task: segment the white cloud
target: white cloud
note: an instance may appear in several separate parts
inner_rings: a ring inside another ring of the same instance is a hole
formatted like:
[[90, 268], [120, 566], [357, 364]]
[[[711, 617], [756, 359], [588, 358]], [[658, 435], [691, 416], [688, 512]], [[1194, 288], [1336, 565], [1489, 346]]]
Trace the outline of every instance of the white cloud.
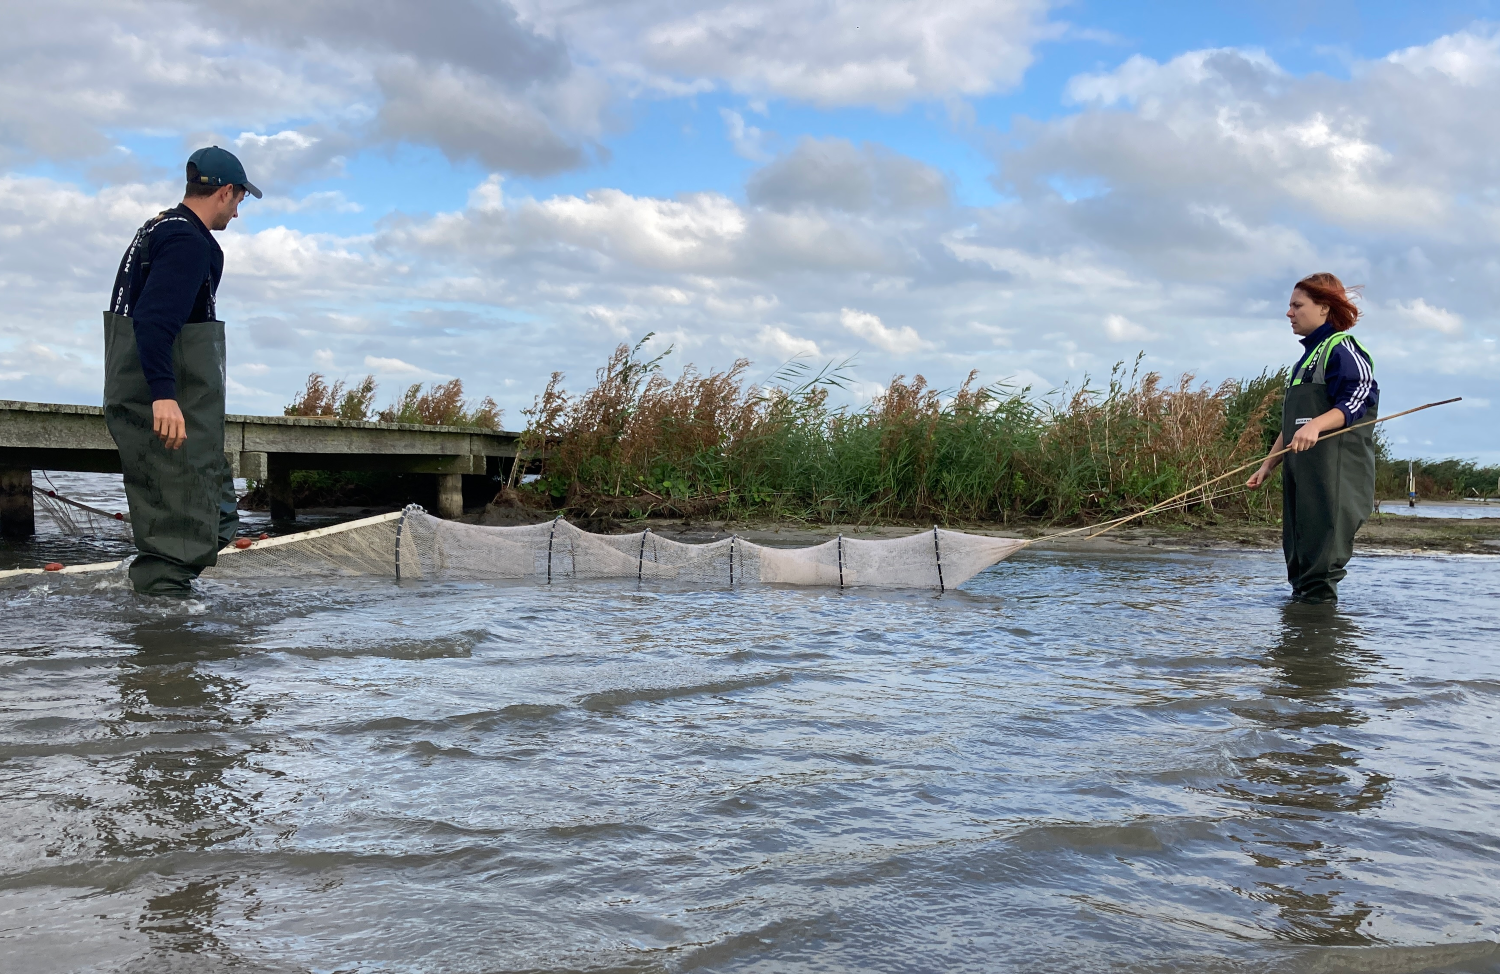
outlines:
[[[1450, 179], [1479, 161], [1472, 147], [1448, 152], [1466, 112], [1472, 126], [1500, 120], [1493, 99], [1444, 75], [1383, 61], [1360, 66], [1353, 81], [1338, 86], [1321, 77], [1293, 78], [1261, 51], [1228, 48], [1184, 53], [1163, 64], [1137, 54], [1113, 71], [1075, 77], [1066, 90], [1085, 111], [1050, 124], [1025, 128], [1025, 137], [1013, 140], [1005, 165], [1022, 190], [1059, 172], [1094, 179], [1115, 193], [1143, 194], [1207, 208], [1228, 203], [1242, 220], [1290, 205], [1349, 227], [1433, 228], [1451, 217]], [[1494, 56], [1491, 33], [1484, 44], [1472, 45], [1472, 57]]]
[[796, 358], [822, 359], [824, 355], [815, 341], [795, 336], [778, 326], [768, 325], [760, 329], [756, 337], [759, 345], [776, 359], [789, 360]]
[[1146, 341], [1157, 337], [1153, 332], [1121, 315], [1111, 314], [1104, 318], [1104, 330], [1111, 341], [1120, 342]]
[[877, 315], [845, 307], [840, 312], [840, 323], [845, 329], [894, 355], [906, 355], [932, 347], [931, 343], [924, 341], [916, 331], [908, 325], [893, 329], [885, 325]]
[[1408, 302], [1393, 302], [1391, 306], [1397, 317], [1414, 326], [1439, 332], [1445, 335], [1459, 336], [1463, 331], [1463, 318], [1442, 308], [1431, 305], [1424, 299], [1420, 297]]
[[833, 0], [812, 4], [786, 0], [687, 0], [669, 5], [643, 0], [562, 6], [527, 0], [520, 4], [527, 21], [568, 39], [615, 74], [679, 95], [720, 83], [752, 97], [783, 96], [826, 106], [872, 105], [892, 110], [913, 101], [989, 94], [1015, 86], [1033, 59], [1032, 46], [1062, 29], [1046, 22], [1047, 0], [960, 0], [939, 4], [916, 4], [899, 0]]
[[1500, 78], [1500, 33], [1469, 30], [1441, 37], [1429, 44], [1409, 47], [1389, 55], [1385, 60], [1418, 74], [1430, 72], [1441, 75], [1454, 82], [1469, 87], [1493, 86]]
[[241, 401], [250, 401], [267, 402], [283, 398], [281, 394], [275, 393], [242, 383], [232, 376], [228, 376], [226, 380], [226, 391], [229, 396]]
[[878, 207], [884, 211], [943, 206], [949, 201], [948, 180], [932, 167], [869, 142], [859, 148], [845, 138], [816, 139], [805, 136], [790, 152], [753, 174], [747, 185], [747, 195], [753, 203], [777, 209], [823, 207], [852, 212], [864, 212]]
[[374, 356], [366, 356], [364, 360], [364, 366], [374, 370], [379, 374], [429, 376], [433, 374], [428, 370], [396, 358], [390, 358]]
[[[210, 0], [158, 3], [60, 0], [45, 4], [9, 4], [0, 44], [0, 158], [106, 159], [116, 132], [171, 132], [228, 145], [242, 153], [252, 182], [276, 190], [301, 178], [338, 173], [348, 152], [381, 141], [431, 143], [455, 159], [474, 158], [493, 168], [541, 175], [579, 166], [602, 133], [614, 94], [603, 80], [574, 65], [566, 46], [520, 23], [507, 3], [464, 0], [422, 4], [363, 4], [350, 0], [251, 0], [233, 5]], [[276, 125], [286, 119], [315, 120], [295, 130]]]
[[676, 200], [636, 197], [611, 188], [589, 192], [586, 198], [569, 196], [528, 203], [517, 217], [524, 226], [578, 247], [586, 247], [642, 265], [661, 269], [720, 268], [728, 261], [730, 246], [746, 232], [746, 216], [732, 200], [715, 193], [693, 193]]
[[270, 196], [254, 203], [257, 208], [272, 212], [296, 213], [313, 212], [329, 212], [346, 214], [362, 212], [363, 206], [348, 199], [342, 191], [332, 190], [309, 193], [299, 198], [284, 196]]
[[765, 134], [760, 128], [747, 125], [741, 113], [725, 108], [720, 108], [720, 115], [724, 122], [727, 136], [737, 155], [753, 161], [763, 161], [770, 157], [764, 147]]

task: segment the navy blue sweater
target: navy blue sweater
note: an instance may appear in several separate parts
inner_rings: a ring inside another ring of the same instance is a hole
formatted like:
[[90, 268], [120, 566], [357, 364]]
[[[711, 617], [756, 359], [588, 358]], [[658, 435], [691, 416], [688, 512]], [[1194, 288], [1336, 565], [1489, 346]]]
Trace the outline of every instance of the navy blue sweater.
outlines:
[[215, 320], [215, 294], [223, 269], [223, 252], [204, 223], [186, 206], [181, 204], [154, 217], [138, 230], [119, 267], [113, 291], [110, 311], [132, 318], [142, 369], [154, 400], [176, 399], [176, 380], [173, 365], [173, 345], [184, 324]]
[[[1379, 389], [1373, 375], [1373, 365], [1368, 355], [1352, 342], [1342, 341], [1331, 350], [1326, 369], [1327, 392], [1333, 402], [1333, 406], [1343, 412], [1347, 426], [1354, 424], [1370, 409], [1378, 407]], [[1301, 340], [1304, 350], [1292, 372], [1294, 376], [1301, 370], [1308, 357], [1319, 344], [1335, 332], [1332, 324], [1325, 324]]]

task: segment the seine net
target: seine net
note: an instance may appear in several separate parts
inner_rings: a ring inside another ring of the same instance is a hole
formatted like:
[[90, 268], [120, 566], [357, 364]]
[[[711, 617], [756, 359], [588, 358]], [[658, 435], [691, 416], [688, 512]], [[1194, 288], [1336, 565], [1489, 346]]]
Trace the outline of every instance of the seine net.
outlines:
[[398, 512], [359, 520], [331, 527], [253, 542], [246, 548], [229, 547], [220, 552], [217, 564], [203, 573], [205, 577], [234, 578], [278, 577], [394, 577], [398, 526], [410, 512]]
[[124, 541], [134, 540], [128, 515], [123, 513], [111, 513], [63, 496], [54, 489], [46, 489], [33, 485], [34, 509], [50, 520], [59, 534], [76, 537], [96, 537]]
[[935, 528], [904, 538], [885, 540], [834, 539], [805, 549], [767, 547], [733, 537], [702, 544], [681, 543], [647, 531], [620, 535], [595, 535], [560, 519], [541, 524], [511, 527], [484, 527], [439, 519], [414, 506], [398, 514], [384, 515], [330, 528], [258, 542], [246, 549], [226, 549], [206, 577], [329, 576], [380, 576], [408, 580], [525, 580], [546, 583], [574, 580], [613, 579], [679, 583], [707, 588], [750, 583], [840, 587], [953, 588], [1022, 547], [1023, 540], [986, 537]]

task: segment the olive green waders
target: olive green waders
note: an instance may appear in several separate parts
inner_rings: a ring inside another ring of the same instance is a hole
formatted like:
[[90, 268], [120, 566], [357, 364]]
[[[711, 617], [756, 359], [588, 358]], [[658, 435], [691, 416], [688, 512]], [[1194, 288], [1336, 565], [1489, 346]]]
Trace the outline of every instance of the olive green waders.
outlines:
[[[1331, 602], [1337, 600], [1337, 585], [1347, 574], [1345, 567], [1351, 557], [1355, 533], [1365, 522], [1374, 508], [1375, 454], [1373, 426], [1366, 426], [1323, 441], [1306, 452], [1286, 454], [1283, 461], [1283, 547], [1294, 598], [1309, 602]], [[1337, 341], [1354, 341], [1347, 333], [1336, 333], [1316, 349], [1285, 391], [1282, 425], [1282, 443], [1288, 446], [1300, 426], [1334, 408], [1327, 390], [1325, 371], [1328, 357]], [[1377, 418], [1373, 408], [1362, 417], [1362, 422]]]
[[222, 321], [186, 323], [172, 347], [178, 404], [186, 421], [186, 442], [176, 450], [167, 449], [153, 430], [152, 396], [141, 367], [132, 318], [105, 312], [105, 420], [119, 451], [135, 543], [140, 552], [128, 570], [136, 591], [149, 595], [189, 596], [192, 578], [216, 563], [218, 551], [233, 541], [238, 525], [233, 479], [224, 451], [225, 413], [225, 339]]

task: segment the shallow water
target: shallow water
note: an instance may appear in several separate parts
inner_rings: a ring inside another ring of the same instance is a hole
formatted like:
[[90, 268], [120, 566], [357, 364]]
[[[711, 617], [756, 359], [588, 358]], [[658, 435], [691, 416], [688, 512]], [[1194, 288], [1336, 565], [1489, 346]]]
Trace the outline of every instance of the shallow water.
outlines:
[[1407, 557], [1358, 559], [1338, 609], [1285, 605], [1274, 555], [1026, 552], [945, 595], [772, 589], [668, 593], [625, 587], [207, 585], [193, 604], [140, 600], [114, 579], [58, 578], [0, 591], [0, 822], [0, 953], [5, 971], [1059, 971], [1500, 971], [1497, 717], [1500, 713], [1500, 559]]
[[1376, 508], [1377, 513], [1430, 518], [1448, 518], [1467, 519], [1500, 518], [1500, 500], [1443, 502], [1435, 501], [1419, 501], [1415, 507], [1410, 506], [1406, 499], [1378, 501]]

